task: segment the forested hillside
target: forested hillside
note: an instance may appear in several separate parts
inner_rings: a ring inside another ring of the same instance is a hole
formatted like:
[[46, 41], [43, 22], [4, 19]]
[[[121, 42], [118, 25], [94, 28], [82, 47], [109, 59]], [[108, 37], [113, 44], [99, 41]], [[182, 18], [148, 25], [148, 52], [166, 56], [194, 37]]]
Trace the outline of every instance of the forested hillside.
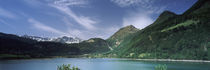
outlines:
[[132, 35], [138, 31], [140, 30], [136, 28], [132, 25], [130, 25], [125, 27], [124, 27], [120, 29], [115, 33], [113, 34], [115, 35], [113, 35], [109, 38], [106, 40], [110, 45], [112, 48], [117, 48], [115, 47], [119, 46], [119, 43], [120, 45], [122, 41], [127, 40], [125, 38], [128, 36]]
[[107, 56], [112, 57], [119, 57], [140, 58], [150, 58], [155, 59], [153, 58], [164, 59], [196, 59], [209, 60], [210, 58], [210, 1], [208, 0], [200, 0], [195, 4], [188, 10], [184, 13], [180, 15], [177, 15], [171, 12], [167, 11], [163, 12], [155, 22], [147, 27], [141, 30], [130, 36], [127, 36], [126, 40], [125, 40], [115, 49], [107, 54]]
[[27, 38], [21, 37], [14, 35], [10, 34], [0, 33], [0, 59], [17, 58], [41, 58], [52, 57], [59, 56], [64, 57], [62, 56], [69, 57], [73, 57], [79, 55], [95, 53], [103, 53], [109, 51], [109, 48], [105, 45], [108, 45], [105, 40], [99, 38], [95, 38], [85, 41], [81, 43], [70, 44], [54, 42], [41, 42]]

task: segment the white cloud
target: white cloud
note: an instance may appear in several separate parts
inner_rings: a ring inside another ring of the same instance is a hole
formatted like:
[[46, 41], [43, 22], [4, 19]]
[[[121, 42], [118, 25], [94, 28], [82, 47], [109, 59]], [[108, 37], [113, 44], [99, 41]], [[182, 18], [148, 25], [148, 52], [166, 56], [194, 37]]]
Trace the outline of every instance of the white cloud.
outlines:
[[138, 28], [141, 29], [142, 29], [151, 24], [155, 21], [151, 20], [153, 19], [149, 17], [149, 14], [144, 13], [140, 12], [143, 14], [137, 13], [135, 13], [123, 18], [123, 26], [133, 25]]
[[65, 35], [67, 34], [63, 32], [49, 26], [45, 25], [42, 23], [34, 19], [30, 18], [29, 17], [28, 22], [32, 23], [32, 26], [36, 28], [37, 29], [49, 32], [54, 33], [60, 35]]
[[88, 29], [92, 30], [96, 28], [93, 24], [97, 23], [98, 22], [94, 20], [89, 17], [85, 16], [79, 16], [72, 11], [69, 7], [69, 6], [82, 5], [87, 3], [83, 0], [57, 0], [59, 1], [55, 1], [54, 4], [49, 4], [50, 6], [55, 8], [59, 10], [60, 11], [61, 11], [66, 14], [71, 18], [73, 19], [78, 23]]
[[87, 3], [87, 0], [57, 0], [53, 2], [55, 3], [53, 4], [56, 4], [60, 6], [72, 6], [70, 7], [75, 6], [81, 6], [79, 7], [86, 5], [87, 5], [88, 1]]
[[113, 26], [104, 28], [99, 28], [96, 30], [83, 30], [74, 28], [70, 28], [68, 29], [68, 33], [72, 34], [74, 37], [79, 37], [84, 40], [86, 40], [90, 38], [101, 38], [106, 39], [110, 37], [112, 35], [118, 30], [119, 30], [120, 26]]
[[84, 33], [82, 30], [72, 29], [74, 28], [69, 28], [68, 31], [68, 33], [70, 33], [75, 37], [80, 37], [82, 39], [87, 39], [87, 35], [85, 34]]
[[0, 7], [0, 16], [1, 16], [13, 19], [17, 18], [16, 15], [7, 10]]
[[119, 26], [113, 26], [106, 28], [106, 30], [102, 29], [102, 31], [105, 33], [101, 35], [100, 34], [101, 38], [108, 39], [110, 37], [122, 27]]
[[159, 0], [111, 0], [111, 2], [112, 2], [123, 8], [126, 7], [136, 7], [135, 9], [137, 10], [129, 11], [127, 12], [127, 16], [124, 16], [123, 19], [123, 26], [133, 25], [138, 28], [141, 29], [142, 29], [149, 25], [153, 23], [154, 21], [151, 17], [151, 15], [158, 14], [164, 11], [167, 8], [164, 6], [157, 6], [153, 4], [158, 3]]
[[[63, 31], [63, 32], [56, 29], [43, 24], [43, 23], [40, 22], [34, 19], [28, 19], [28, 22], [33, 23], [33, 27], [35, 27], [37, 29], [49, 32], [51, 32], [61, 35], [61, 36], [66, 35], [70, 36], [79, 37], [83, 39], [88, 39], [88, 38], [96, 36], [96, 34], [91, 33], [93, 32], [97, 32], [98, 28], [95, 26], [93, 25], [99, 22], [97, 21], [96, 20], [92, 18], [87, 16], [83, 16], [82, 14], [77, 14], [70, 8], [75, 7], [83, 7], [84, 9], [84, 6], [88, 6], [89, 4], [88, 5], [88, 0], [43, 0], [42, 2], [41, 1], [42, 0], [32, 0], [34, 1], [38, 4], [43, 6], [45, 2], [43, 2], [44, 1], [46, 1], [47, 4], [45, 4], [46, 5], [49, 7], [55, 8], [56, 9], [61, 12], [65, 14], [65, 16], [60, 16], [64, 18], [59, 20], [64, 21], [62, 22], [66, 23], [67, 28], [66, 29], [68, 30]], [[40, 7], [41, 6], [36, 6], [36, 4], [32, 4], [34, 3], [26, 0], [24, 1], [29, 5], [36, 7]], [[72, 23], [71, 21], [75, 21], [77, 23]], [[81, 25], [81, 27], [78, 27], [77, 24]], [[53, 15], [55, 15], [54, 13]]]
[[150, 13], [158, 14], [165, 10], [167, 8], [164, 6], [156, 6], [155, 3], [159, 3], [157, 2], [161, 0], [112, 0], [110, 1], [116, 4], [121, 7], [137, 7], [135, 8], [145, 10]]
[[139, 5], [144, 7], [148, 7], [149, 5], [150, 4], [154, 2], [154, 0], [112, 0], [110, 1], [116, 4], [121, 7], [135, 6], [139, 6]]
[[73, 26], [73, 22], [72, 24], [69, 19], [67, 18], [69, 17], [65, 17], [61, 20], [65, 23], [67, 23], [65, 24], [69, 27], [72, 27]]

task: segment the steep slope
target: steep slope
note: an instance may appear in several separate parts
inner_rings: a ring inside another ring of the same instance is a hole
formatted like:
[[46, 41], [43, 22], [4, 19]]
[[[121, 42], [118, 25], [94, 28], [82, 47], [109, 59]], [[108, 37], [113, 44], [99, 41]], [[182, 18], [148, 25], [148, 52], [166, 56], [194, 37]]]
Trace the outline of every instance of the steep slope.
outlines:
[[125, 27], [124, 27], [120, 29], [113, 35], [109, 38], [107, 40], [112, 48], [114, 48], [118, 46], [125, 38], [126, 37], [132, 35], [132, 34], [137, 32], [138, 31], [140, 30], [136, 28], [132, 25], [130, 25]]
[[[210, 60], [210, 16], [210, 11], [209, 7], [210, 3], [210, 0], [199, 0], [199, 1], [183, 14], [181, 15], [175, 15], [175, 14], [170, 17], [167, 16], [169, 15], [160, 15], [160, 17], [152, 24], [144, 29], [141, 30], [134, 34], [130, 37], [125, 40], [113, 51], [107, 54], [110, 56], [124, 57], [137, 58], [155, 58], [176, 59], [197, 59]], [[163, 17], [168, 17], [164, 19]], [[158, 20], [162, 20], [161, 22]]]
[[198, 2], [193, 5], [190, 9], [186, 11], [183, 15], [191, 15], [189, 14], [193, 15], [192, 14], [196, 15], [194, 14], [205, 16], [204, 14], [208, 14], [210, 9], [209, 0], [198, 0]]
[[102, 53], [110, 51], [110, 49], [108, 43], [104, 40], [100, 38], [91, 38], [91, 39], [83, 41], [84, 42], [78, 43], [77, 47], [78, 46], [81, 50], [81, 51], [83, 54], [98, 53]]
[[160, 15], [157, 19], [154, 24], [159, 23], [161, 23], [169, 19], [175, 17], [173, 16], [178, 16], [174, 13], [169, 11], [165, 11], [161, 14]]

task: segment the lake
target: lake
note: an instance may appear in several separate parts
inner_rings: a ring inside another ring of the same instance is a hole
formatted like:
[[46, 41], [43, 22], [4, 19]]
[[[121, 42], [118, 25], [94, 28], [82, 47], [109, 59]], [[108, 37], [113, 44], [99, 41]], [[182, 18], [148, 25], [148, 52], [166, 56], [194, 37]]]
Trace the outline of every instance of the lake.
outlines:
[[53, 58], [51, 59], [33, 59], [15, 60], [0, 60], [0, 70], [57, 70], [57, 65], [67, 64], [71, 64], [78, 67], [82, 70], [154, 70], [154, 67], [159, 64], [165, 64], [168, 66], [168, 70], [210, 70], [210, 63], [206, 63], [190, 62], [173, 62], [149, 61], [128, 60], [123, 59], [111, 58], [90, 58], [92, 59], [86, 58]]

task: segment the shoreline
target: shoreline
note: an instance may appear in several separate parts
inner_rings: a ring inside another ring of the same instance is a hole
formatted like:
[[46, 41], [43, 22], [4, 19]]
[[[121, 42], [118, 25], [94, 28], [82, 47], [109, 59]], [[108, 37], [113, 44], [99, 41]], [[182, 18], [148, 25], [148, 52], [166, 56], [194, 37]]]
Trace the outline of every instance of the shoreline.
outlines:
[[182, 59], [184, 60], [174, 59], [128, 59], [124, 58], [122, 59], [128, 60], [132, 60], [145, 61], [162, 61], [175, 62], [201, 62], [210, 63], [210, 60], [190, 60]]
[[[179, 59], [145, 59], [131, 58], [111, 58], [109, 59], [114, 59], [127, 60], [131, 60], [144, 61], [162, 61], [175, 62], [201, 62], [210, 63], [210, 60], [193, 60], [181, 59], [183, 60]], [[75, 57], [74, 55], [74, 57], [64, 56], [56, 56], [52, 57], [48, 57], [36, 58], [14, 58], [4, 59], [0, 59], [1, 60], [15, 60], [28, 59], [47, 59], [60, 58], [81, 58], [94, 59], [94, 58], [85, 57], [79, 56]]]

